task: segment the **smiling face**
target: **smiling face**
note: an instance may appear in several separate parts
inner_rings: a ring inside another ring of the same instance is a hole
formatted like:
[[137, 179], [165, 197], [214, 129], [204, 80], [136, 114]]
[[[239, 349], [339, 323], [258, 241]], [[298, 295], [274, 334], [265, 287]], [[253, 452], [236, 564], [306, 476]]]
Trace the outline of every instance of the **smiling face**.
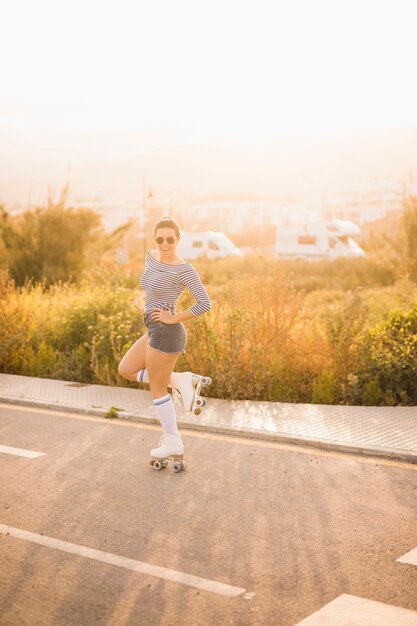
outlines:
[[157, 229], [154, 240], [159, 251], [162, 260], [164, 258], [169, 258], [175, 255], [176, 249], [177, 244], [179, 239], [176, 234], [175, 229], [167, 227]]

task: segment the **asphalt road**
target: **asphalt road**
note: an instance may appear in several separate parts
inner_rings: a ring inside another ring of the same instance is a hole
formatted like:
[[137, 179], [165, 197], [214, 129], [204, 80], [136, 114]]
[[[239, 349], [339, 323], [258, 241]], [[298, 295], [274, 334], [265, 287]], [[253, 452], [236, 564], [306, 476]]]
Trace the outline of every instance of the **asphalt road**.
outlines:
[[157, 427], [53, 411], [0, 405], [0, 444], [45, 453], [36, 459], [0, 453], [0, 524], [90, 548], [244, 589], [234, 597], [186, 584], [185, 578], [174, 581], [32, 542], [31, 538], [0, 534], [0, 625], [5, 626], [29, 625], [194, 626], [292, 626], [338, 596], [350, 594], [417, 611], [417, 567], [395, 560], [417, 546], [417, 466], [245, 439], [182, 431], [188, 470], [175, 475], [170, 468], [157, 472], [148, 465], [149, 450], [158, 443], [161, 430]]

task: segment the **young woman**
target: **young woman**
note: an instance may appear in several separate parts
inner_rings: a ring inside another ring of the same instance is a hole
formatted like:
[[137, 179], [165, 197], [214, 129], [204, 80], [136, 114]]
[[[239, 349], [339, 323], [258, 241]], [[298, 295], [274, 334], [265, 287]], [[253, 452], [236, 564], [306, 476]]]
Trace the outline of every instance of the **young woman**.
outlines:
[[[177, 255], [176, 248], [180, 238], [180, 232], [177, 222], [169, 216], [164, 216], [154, 226], [154, 238], [157, 248], [147, 252], [145, 260], [145, 271], [140, 280], [140, 285], [146, 290], [146, 299], [144, 319], [148, 332], [135, 342], [121, 360], [118, 370], [120, 375], [129, 380], [149, 383], [155, 409], [164, 431], [158, 447], [151, 451], [152, 459], [163, 459], [169, 456], [175, 460], [182, 460], [184, 446], [178, 430], [174, 405], [167, 391], [168, 386], [180, 392], [186, 410], [192, 410], [195, 400], [196, 386], [202, 378], [190, 372], [178, 373], [173, 372], [178, 356], [185, 351], [187, 336], [183, 322], [189, 321], [211, 309], [210, 299], [194, 267]], [[177, 313], [176, 307], [180, 294], [188, 287], [196, 302], [187, 310]]]

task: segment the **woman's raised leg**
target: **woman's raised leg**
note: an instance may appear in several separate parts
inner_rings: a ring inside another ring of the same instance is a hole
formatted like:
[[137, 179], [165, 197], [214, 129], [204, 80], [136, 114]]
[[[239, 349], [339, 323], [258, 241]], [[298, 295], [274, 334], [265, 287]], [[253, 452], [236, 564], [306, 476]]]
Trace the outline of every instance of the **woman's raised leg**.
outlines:
[[136, 382], [138, 372], [146, 367], [146, 353], [149, 338], [147, 332], [135, 342], [123, 357], [118, 366], [118, 372], [122, 377]]

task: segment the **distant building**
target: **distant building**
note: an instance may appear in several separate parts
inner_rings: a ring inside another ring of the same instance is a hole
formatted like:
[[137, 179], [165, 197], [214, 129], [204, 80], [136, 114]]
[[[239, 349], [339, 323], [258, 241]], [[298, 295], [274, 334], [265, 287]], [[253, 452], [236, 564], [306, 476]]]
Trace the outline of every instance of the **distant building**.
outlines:
[[[291, 204], [277, 201], [259, 200], [246, 200], [208, 201], [189, 204], [181, 213], [185, 222], [191, 225], [189, 229], [197, 230], [207, 228], [220, 230], [231, 233], [250, 227], [260, 227], [269, 224], [281, 225], [318, 219], [338, 219], [352, 221], [360, 225], [381, 219], [388, 215], [402, 212], [404, 193], [404, 183], [394, 180], [388, 178], [371, 180], [366, 188], [324, 196], [303, 196]], [[410, 184], [407, 191], [410, 193]]]
[[226, 201], [212, 201], [193, 203], [186, 208], [182, 209], [181, 213], [188, 230], [193, 230], [197, 231], [203, 229], [217, 230], [229, 232], [233, 232], [238, 231], [247, 226], [262, 226], [273, 221], [273, 217], [282, 211], [282, 203], [275, 201], [257, 201], [230, 200]]
[[381, 196], [377, 196], [372, 193], [366, 193], [339, 198], [327, 198], [323, 203], [322, 210], [322, 214], [325, 219], [341, 219], [353, 221], [361, 225], [367, 222], [379, 220], [386, 216], [387, 214], [398, 213], [402, 211], [402, 198], [394, 194], [385, 194]]
[[397, 181], [389, 177], [370, 179], [367, 186], [359, 189], [320, 196], [300, 196], [291, 202], [258, 198], [252, 199], [243, 199], [238, 196], [234, 199], [210, 199], [195, 202], [190, 196], [172, 193], [169, 197], [159, 198], [157, 204], [151, 191], [145, 198], [138, 198], [138, 204], [128, 204], [109, 201], [93, 194], [89, 196], [70, 199], [71, 206], [92, 208], [102, 215], [103, 225], [107, 231], [113, 230], [130, 219], [135, 219], [138, 227], [144, 229], [165, 213], [172, 214], [179, 220], [181, 227], [188, 231], [215, 230], [233, 234], [252, 227], [259, 230], [264, 229], [271, 225], [284, 225], [296, 222], [320, 219], [339, 219], [352, 221], [361, 226], [369, 222], [380, 220], [387, 216], [400, 213], [403, 208], [403, 199], [408, 194], [417, 196], [417, 183], [410, 174], [410, 181]]
[[143, 211], [138, 205], [106, 201], [100, 197], [92, 194], [88, 196], [72, 198], [68, 204], [75, 208], [89, 208], [100, 214], [103, 225], [106, 231], [110, 232], [131, 219], [138, 219], [142, 218]]

